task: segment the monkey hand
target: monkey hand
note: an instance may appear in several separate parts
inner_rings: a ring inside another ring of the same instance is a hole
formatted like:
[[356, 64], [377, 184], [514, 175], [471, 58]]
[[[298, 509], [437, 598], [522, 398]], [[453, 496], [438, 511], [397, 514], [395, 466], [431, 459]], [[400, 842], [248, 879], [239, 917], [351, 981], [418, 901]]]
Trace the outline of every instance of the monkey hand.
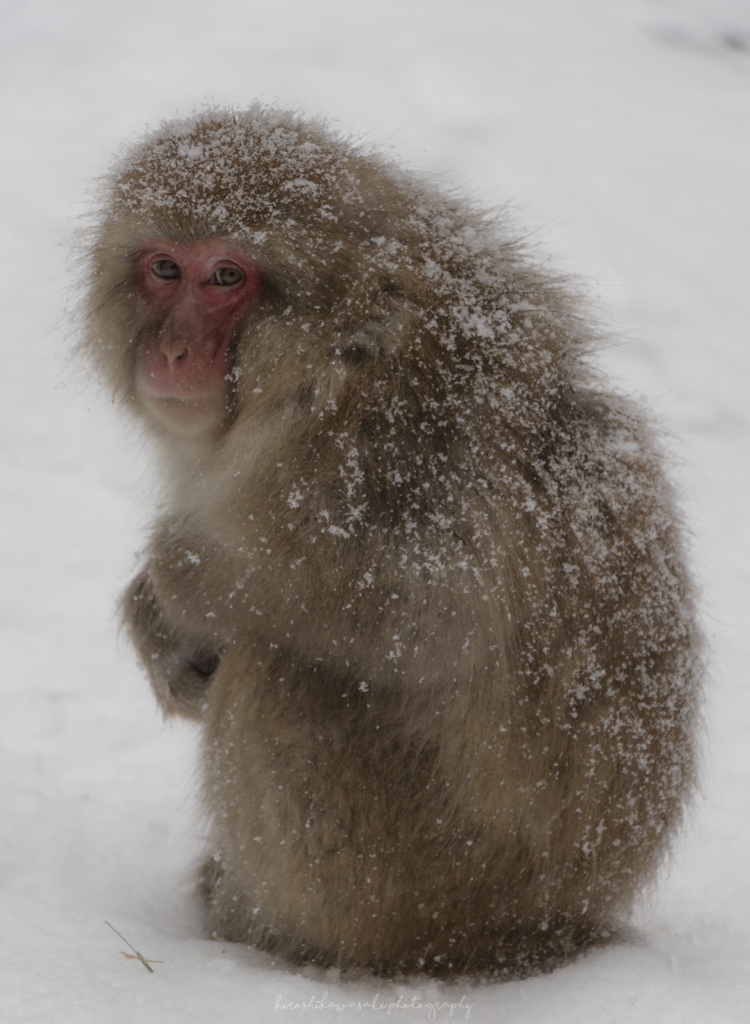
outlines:
[[220, 653], [207, 647], [189, 636], [167, 620], [157, 600], [147, 571], [143, 571], [132, 582], [123, 595], [121, 605], [124, 622], [139, 657], [148, 675], [156, 698], [166, 717], [175, 714], [198, 720], [202, 718], [206, 695], [220, 663]]

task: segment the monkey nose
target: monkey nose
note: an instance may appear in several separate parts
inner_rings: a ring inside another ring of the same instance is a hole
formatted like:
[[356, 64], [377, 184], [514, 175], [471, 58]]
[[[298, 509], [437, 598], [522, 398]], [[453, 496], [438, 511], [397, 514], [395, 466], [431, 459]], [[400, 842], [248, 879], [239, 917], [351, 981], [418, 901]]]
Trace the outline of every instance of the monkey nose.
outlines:
[[166, 335], [161, 338], [161, 350], [167, 361], [170, 368], [175, 364], [187, 357], [189, 353], [189, 346], [185, 340], [181, 336]]

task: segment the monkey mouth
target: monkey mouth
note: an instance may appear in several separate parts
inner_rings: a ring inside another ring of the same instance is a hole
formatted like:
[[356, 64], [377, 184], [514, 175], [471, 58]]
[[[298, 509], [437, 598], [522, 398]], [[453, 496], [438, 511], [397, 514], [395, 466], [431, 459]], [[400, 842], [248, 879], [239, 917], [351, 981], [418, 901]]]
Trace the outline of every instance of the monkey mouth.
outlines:
[[215, 393], [186, 395], [166, 394], [142, 387], [138, 397], [153, 421], [158, 425], [173, 434], [192, 436], [215, 429], [227, 419], [229, 410], [226, 402]]

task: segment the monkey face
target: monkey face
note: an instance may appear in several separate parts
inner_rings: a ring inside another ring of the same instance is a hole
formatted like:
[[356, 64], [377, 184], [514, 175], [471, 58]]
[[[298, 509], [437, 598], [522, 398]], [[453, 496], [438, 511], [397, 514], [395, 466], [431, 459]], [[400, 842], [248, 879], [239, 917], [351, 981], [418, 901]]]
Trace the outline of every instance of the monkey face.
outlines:
[[135, 366], [135, 394], [148, 415], [171, 433], [195, 435], [220, 425], [227, 417], [231, 408], [232, 341], [240, 324], [255, 304], [262, 290], [261, 274], [242, 253], [219, 239], [182, 243], [158, 239], [148, 244], [138, 261], [138, 277], [141, 298], [148, 312], [148, 329]]

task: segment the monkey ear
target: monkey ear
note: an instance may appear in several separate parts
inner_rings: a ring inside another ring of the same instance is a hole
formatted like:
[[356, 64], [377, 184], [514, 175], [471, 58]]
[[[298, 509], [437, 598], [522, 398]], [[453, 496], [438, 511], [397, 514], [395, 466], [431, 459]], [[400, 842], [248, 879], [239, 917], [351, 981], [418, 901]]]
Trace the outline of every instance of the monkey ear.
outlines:
[[405, 329], [409, 318], [407, 305], [395, 284], [389, 283], [382, 288], [369, 304], [366, 316], [362, 322], [341, 338], [339, 348], [340, 357], [345, 364], [355, 366], [373, 362], [391, 355], [400, 345], [401, 339], [407, 335]]
[[340, 355], [343, 362], [348, 365], [355, 366], [373, 362], [387, 355], [387, 347], [385, 343], [388, 329], [384, 324], [368, 324], [354, 334], [347, 338], [340, 350]]

